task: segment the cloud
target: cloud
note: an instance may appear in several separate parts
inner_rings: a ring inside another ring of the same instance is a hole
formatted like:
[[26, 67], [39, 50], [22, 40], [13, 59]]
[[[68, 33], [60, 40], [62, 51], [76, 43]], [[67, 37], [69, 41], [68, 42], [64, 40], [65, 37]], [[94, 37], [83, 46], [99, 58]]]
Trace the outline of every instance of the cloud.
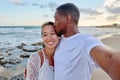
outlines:
[[40, 8], [46, 8], [48, 6], [46, 5], [42, 5], [41, 3]]
[[57, 3], [53, 2], [49, 2], [51, 3], [48, 3], [49, 8], [56, 8], [58, 6]]
[[120, 6], [118, 7], [114, 8], [116, 7], [112, 8], [107, 8], [108, 11], [113, 14], [120, 14]]
[[111, 15], [113, 16], [109, 16], [105, 19], [110, 20], [116, 20], [120, 19], [120, 15]]
[[118, 7], [120, 3], [120, 0], [105, 0], [104, 6], [107, 7]]
[[120, 0], [105, 0], [105, 1], [104, 5], [107, 11], [113, 14], [120, 14], [120, 7], [119, 3], [120, 5]]
[[85, 9], [81, 8], [80, 11], [80, 12], [90, 15], [94, 16], [99, 15], [101, 15], [103, 13], [96, 10], [89, 9]]
[[37, 3], [32, 3], [32, 6], [39, 6], [39, 4]]
[[91, 16], [87, 17], [87, 16], [83, 18], [90, 20], [96, 19], [96, 17], [95, 16]]
[[56, 9], [54, 8], [55, 9], [51, 8], [52, 13], [54, 10], [54, 13]]
[[22, 0], [8, 0], [11, 2], [15, 4], [16, 5], [24, 6], [25, 5], [29, 3], [24, 4], [26, 3], [22, 2]]
[[45, 14], [42, 16], [48, 18], [50, 16], [46, 14]]
[[113, 3], [117, 1], [118, 0], [105, 0], [104, 6], [105, 6], [109, 7], [113, 5]]

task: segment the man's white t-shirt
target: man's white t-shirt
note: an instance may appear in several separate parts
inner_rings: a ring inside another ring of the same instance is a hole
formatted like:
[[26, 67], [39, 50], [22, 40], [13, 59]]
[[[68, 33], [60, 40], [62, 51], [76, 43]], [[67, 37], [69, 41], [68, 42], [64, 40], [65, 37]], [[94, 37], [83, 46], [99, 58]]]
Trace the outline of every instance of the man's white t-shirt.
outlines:
[[94, 62], [90, 56], [90, 52], [93, 47], [98, 46], [103, 46], [102, 42], [94, 37], [88, 34], [84, 34], [78, 33], [70, 37], [66, 38], [63, 35], [60, 42], [57, 48], [56, 49], [54, 58], [55, 64], [55, 69], [54, 80], [90, 80], [91, 76], [91, 74], [94, 68], [99, 67]]

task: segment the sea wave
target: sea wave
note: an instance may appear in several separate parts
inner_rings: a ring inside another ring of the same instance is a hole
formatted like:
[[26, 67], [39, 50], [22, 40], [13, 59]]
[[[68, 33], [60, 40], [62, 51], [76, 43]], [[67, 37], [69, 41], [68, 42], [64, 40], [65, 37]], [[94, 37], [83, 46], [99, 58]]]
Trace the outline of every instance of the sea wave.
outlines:
[[0, 34], [3, 35], [8, 34], [12, 34], [23, 31], [25, 29], [23, 28], [0, 28]]
[[0, 35], [7, 35], [19, 33], [26, 33], [37, 32], [34, 30], [40, 30], [40, 27], [36, 26], [3, 26], [1, 27], [0, 28]]
[[41, 28], [39, 26], [23, 26], [24, 29], [34, 29]]

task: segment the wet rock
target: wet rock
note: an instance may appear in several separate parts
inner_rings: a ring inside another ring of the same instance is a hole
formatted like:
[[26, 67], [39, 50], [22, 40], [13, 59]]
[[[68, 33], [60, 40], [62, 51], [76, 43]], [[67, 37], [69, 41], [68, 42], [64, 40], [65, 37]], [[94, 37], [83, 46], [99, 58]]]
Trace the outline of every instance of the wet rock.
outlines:
[[34, 46], [36, 50], [41, 50], [42, 48], [42, 46]]
[[29, 58], [31, 56], [25, 53], [23, 54], [21, 54], [20, 57], [23, 58]]
[[25, 43], [21, 43], [21, 45], [17, 46], [17, 48], [22, 49], [24, 45], [25, 46], [27, 45]]
[[8, 55], [12, 55], [12, 53], [8, 53]]
[[43, 42], [40, 42], [32, 44], [34, 46], [40, 46], [44, 43]]
[[0, 56], [3, 56], [2, 52], [1, 54], [0, 52]]
[[5, 52], [7, 48], [0, 48], [0, 51], [4, 52], [4, 50]]
[[45, 46], [43, 42], [40, 42], [32, 44], [34, 46], [40, 46], [41, 47], [40, 50], [42, 47], [46, 47]]
[[20, 63], [22, 61], [20, 59], [12, 58], [13, 59], [9, 59], [8, 63], [9, 61], [9, 64], [13, 64]]
[[24, 46], [22, 50], [26, 52], [34, 52], [38, 50], [35, 46]]
[[8, 80], [6, 77], [2, 76], [0, 76], [0, 80]]
[[22, 73], [10, 79], [11, 80], [25, 80], [25, 79]]
[[7, 60], [3, 59], [4, 60], [0, 60], [0, 65], [5, 65], [7, 62]]
[[4, 59], [4, 57], [2, 56], [0, 56], [0, 60]]
[[16, 48], [11, 47], [9, 48], [5, 51], [6, 53], [15, 49]]

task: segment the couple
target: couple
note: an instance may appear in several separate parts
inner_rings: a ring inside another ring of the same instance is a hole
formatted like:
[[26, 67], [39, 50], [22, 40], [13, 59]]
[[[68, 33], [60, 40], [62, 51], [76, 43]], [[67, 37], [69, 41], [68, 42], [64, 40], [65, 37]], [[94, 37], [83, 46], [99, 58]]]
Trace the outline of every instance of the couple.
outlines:
[[[90, 35], [86, 34], [82, 34], [79, 32], [77, 27], [79, 18], [79, 11], [77, 7], [73, 4], [71, 3], [67, 3], [58, 7], [56, 10], [54, 18], [55, 18], [55, 23], [53, 24], [52, 22], [45, 23], [42, 27], [42, 35], [43, 41], [46, 47], [31, 56], [28, 61], [27, 68], [27, 80], [90, 80], [92, 71], [96, 68], [100, 67], [101, 68], [114, 80], [120, 80], [120, 61], [119, 56], [120, 58], [120, 53], [118, 53], [108, 50], [101, 41]], [[57, 36], [61, 36], [61, 38], [59, 37]], [[58, 43], [58, 47], [57, 45]]]

